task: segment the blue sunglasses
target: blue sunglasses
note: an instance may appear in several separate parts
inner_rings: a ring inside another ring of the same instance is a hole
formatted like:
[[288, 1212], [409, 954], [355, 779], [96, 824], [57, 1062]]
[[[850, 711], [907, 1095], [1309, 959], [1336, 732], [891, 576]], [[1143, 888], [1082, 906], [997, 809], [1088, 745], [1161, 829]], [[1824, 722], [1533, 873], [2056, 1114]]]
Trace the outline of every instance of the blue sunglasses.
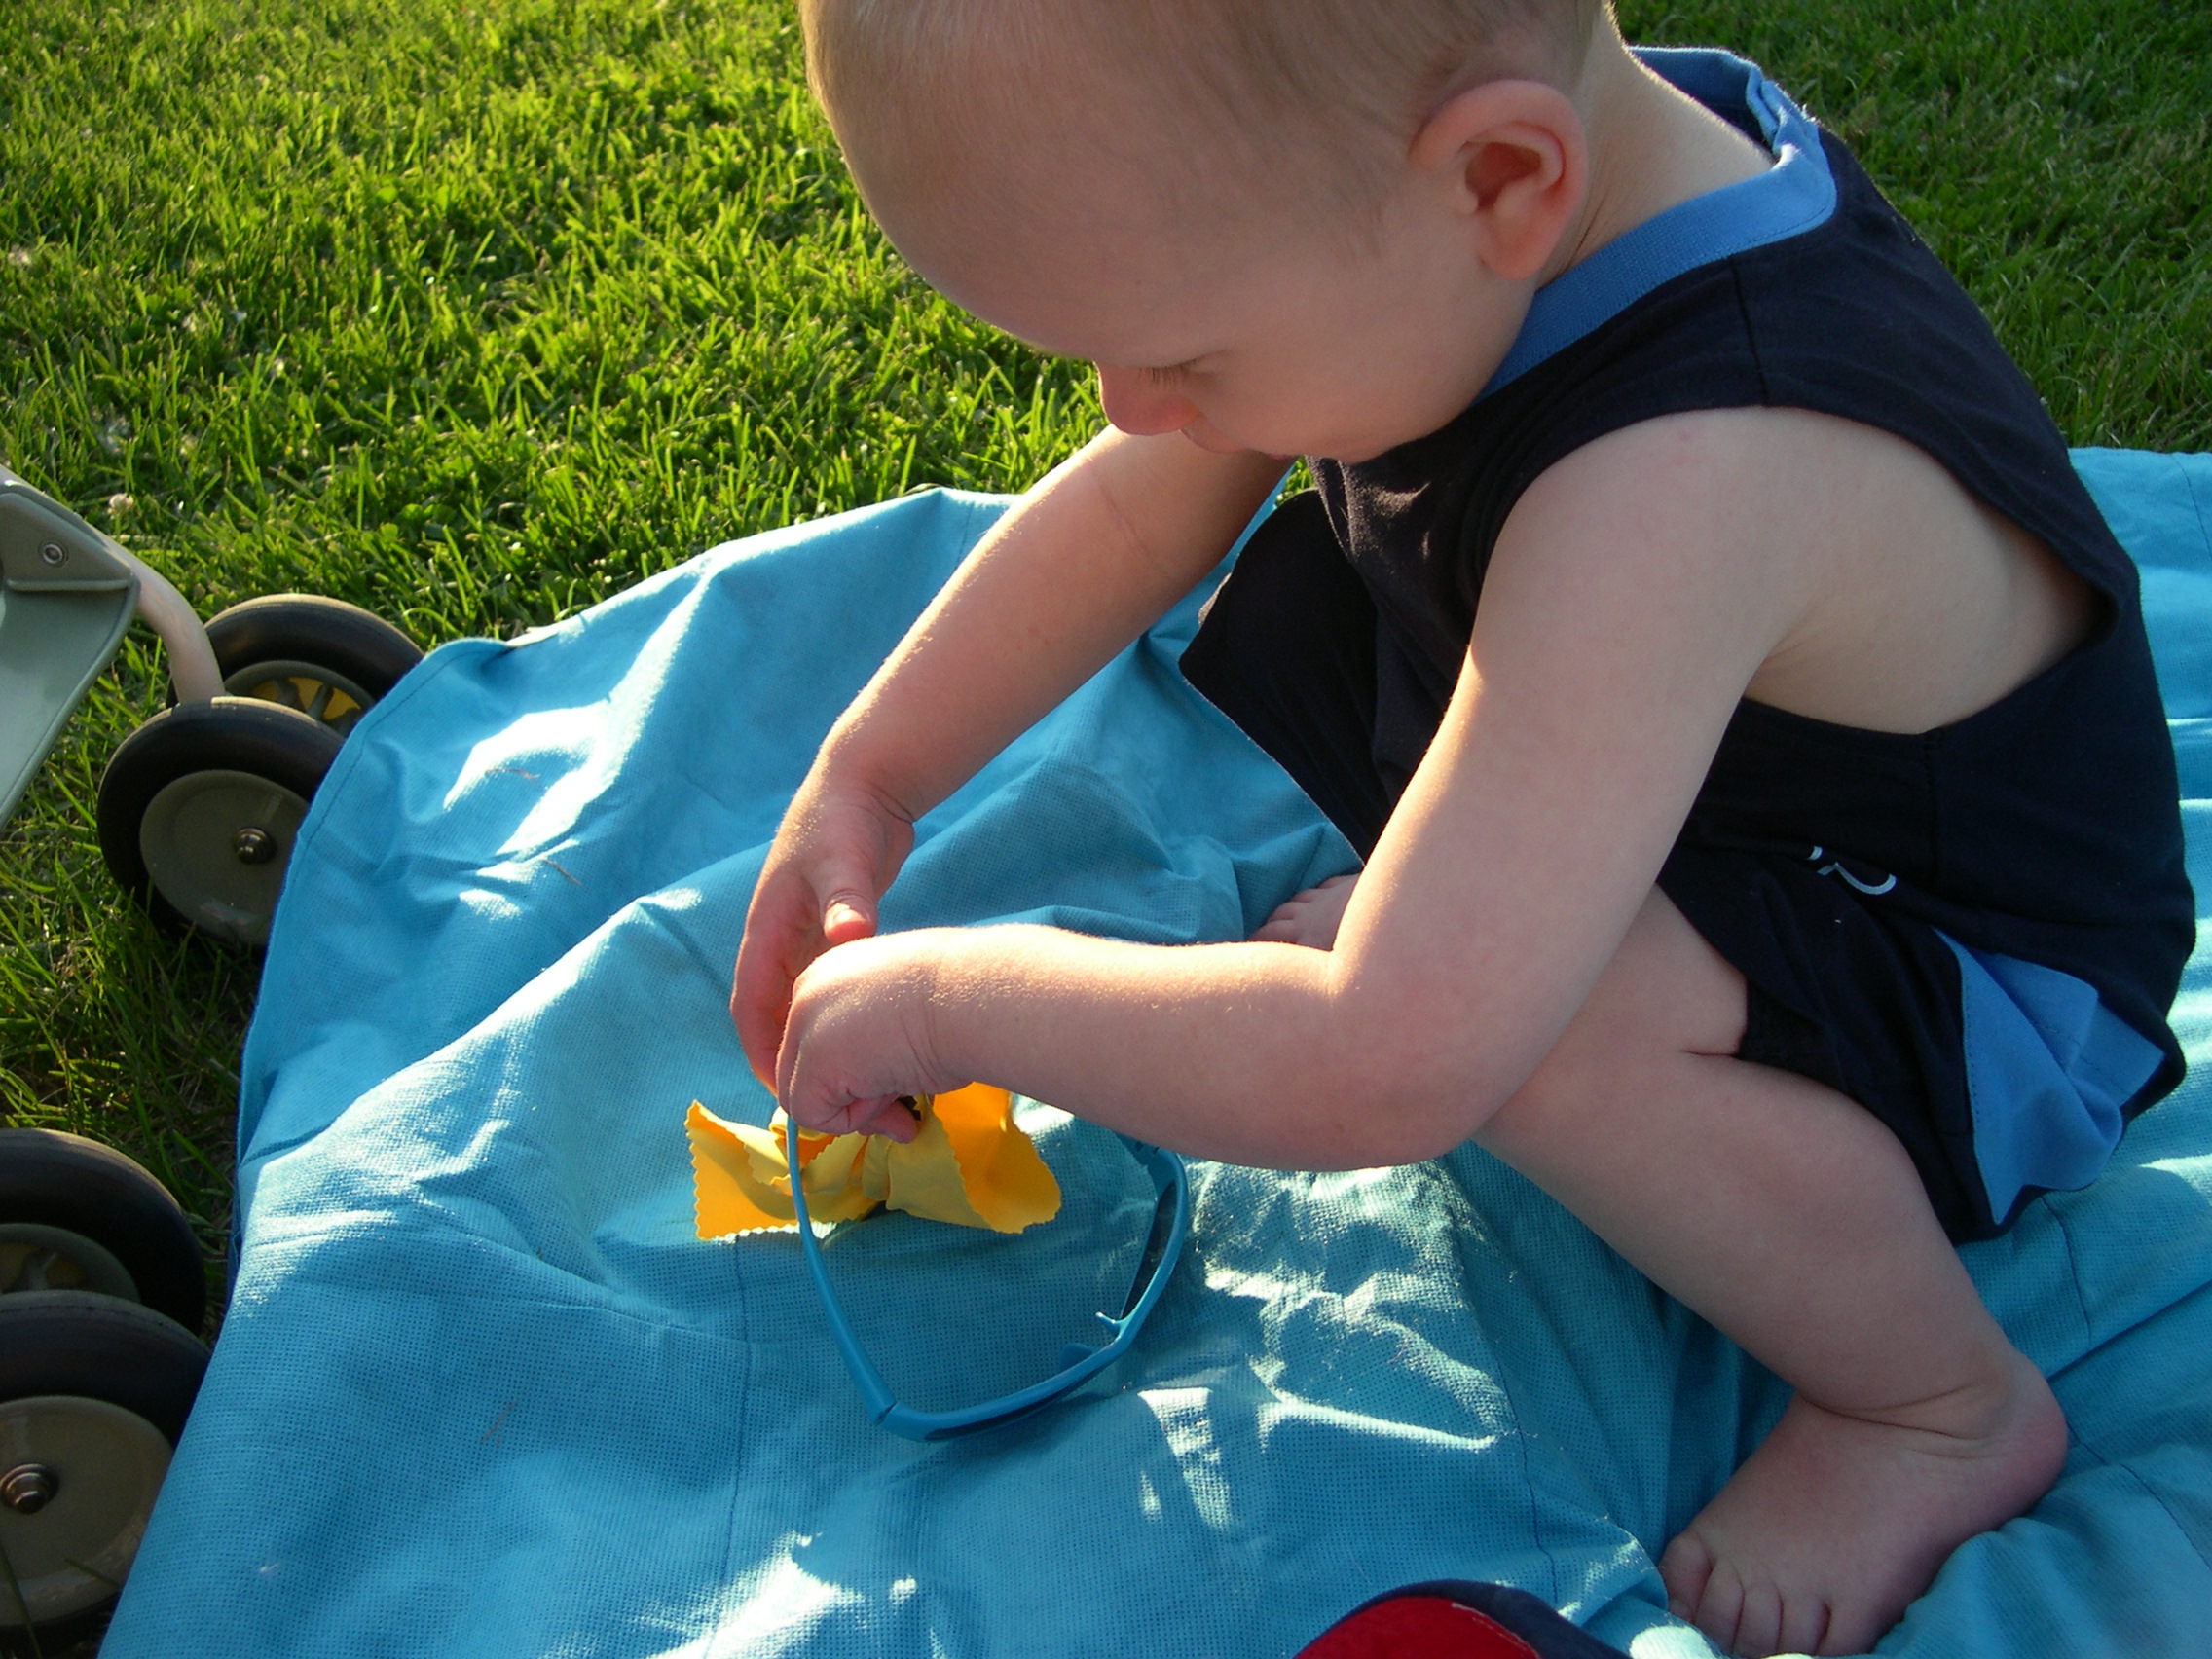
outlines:
[[1095, 1314], [1112, 1336], [1095, 1349], [1073, 1342], [1059, 1355], [1059, 1371], [1034, 1385], [974, 1406], [946, 1412], [924, 1412], [898, 1402], [852, 1331], [833, 1293], [810, 1221], [802, 1189], [798, 1132], [786, 1134], [792, 1192], [799, 1241], [833, 1338], [872, 1420], [894, 1433], [919, 1442], [949, 1439], [1014, 1422], [1074, 1389], [1119, 1358], [1127, 1349], [1164, 1289], [1183, 1245], [1190, 1221], [1186, 1168], [1178, 1155], [1126, 1136], [1117, 1136], [1149, 1174], [1157, 1198], [1146, 1241], [1120, 1316]]

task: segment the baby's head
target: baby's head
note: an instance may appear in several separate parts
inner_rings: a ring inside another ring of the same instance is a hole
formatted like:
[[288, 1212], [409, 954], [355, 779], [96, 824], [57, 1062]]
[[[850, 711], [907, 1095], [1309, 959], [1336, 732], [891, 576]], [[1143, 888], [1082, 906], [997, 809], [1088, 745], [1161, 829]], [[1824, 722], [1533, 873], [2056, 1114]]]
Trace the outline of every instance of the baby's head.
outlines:
[[870, 208], [917, 271], [959, 305], [1050, 351], [1097, 361], [1109, 418], [1131, 431], [1184, 429], [1200, 444], [1359, 459], [1436, 427], [1470, 401], [1509, 345], [1536, 281], [1554, 262], [1582, 208], [1587, 166], [1581, 121], [1594, 54], [1619, 47], [1604, 0], [801, 0], [811, 77]]

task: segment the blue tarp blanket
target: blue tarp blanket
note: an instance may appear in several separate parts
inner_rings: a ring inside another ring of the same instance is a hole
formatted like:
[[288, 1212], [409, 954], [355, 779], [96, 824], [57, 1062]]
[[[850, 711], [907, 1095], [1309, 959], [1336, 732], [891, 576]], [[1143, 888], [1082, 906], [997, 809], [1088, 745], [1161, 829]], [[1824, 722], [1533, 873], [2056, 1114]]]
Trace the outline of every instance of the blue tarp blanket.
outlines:
[[[1517, 1176], [1473, 1148], [1414, 1167], [1314, 1176], [1195, 1163], [1192, 1242], [1132, 1355], [1086, 1389], [1012, 1429], [939, 1447], [902, 1442], [865, 1421], [789, 1234], [705, 1243], [694, 1237], [684, 1106], [764, 1123], [772, 1102], [747, 1072], [725, 1011], [730, 969], [763, 849], [820, 737], [1005, 502], [932, 492], [717, 549], [573, 619], [508, 644], [467, 641], [438, 650], [359, 724], [301, 830], [242, 1070], [240, 1273], [224, 1332], [111, 1634], [108, 1655], [944, 1655], [1286, 1656], [1369, 1595], [1418, 1579], [1489, 1579], [1527, 1589], [1639, 1659], [1710, 1651], [1666, 1615], [1653, 1559], [1778, 1416], [1782, 1387]], [[2176, 1014], [2196, 1073], [2134, 1126], [2094, 1187], [2036, 1202], [2011, 1233], [1966, 1255], [2012, 1338], [2052, 1377], [2076, 1436], [2062, 1481], [2029, 1515], [1963, 1546], [1880, 1649], [1917, 1657], [2212, 1652], [2212, 961], [2198, 955]], [[1238, 939], [1293, 891], [1351, 866], [1351, 854], [1282, 774], [1179, 679], [1196, 595], [931, 816], [884, 911], [890, 927], [1024, 918], [1151, 941]], [[1067, 1197], [1058, 1220], [1008, 1238], [890, 1215], [841, 1231], [826, 1248], [850, 1315], [903, 1399], [961, 1405], [1033, 1382], [1127, 1284], [1152, 1190], [1111, 1135], [1039, 1105], [1022, 1109]], [[2178, 749], [2196, 889], [2212, 891], [2212, 459], [2084, 451], [2079, 463], [2138, 561]]]

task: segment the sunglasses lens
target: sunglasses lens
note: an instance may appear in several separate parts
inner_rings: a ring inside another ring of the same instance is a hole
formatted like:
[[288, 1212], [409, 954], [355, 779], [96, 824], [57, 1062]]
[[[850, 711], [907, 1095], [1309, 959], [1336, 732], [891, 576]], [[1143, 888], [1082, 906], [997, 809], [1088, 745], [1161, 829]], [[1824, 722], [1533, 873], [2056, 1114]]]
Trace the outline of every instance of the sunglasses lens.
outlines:
[[[1156, 1200], [1128, 1292], [1118, 1316], [1096, 1313], [1092, 1317], [1109, 1328], [1102, 1347], [1072, 1342], [1061, 1351], [1054, 1375], [963, 1410], [919, 1410], [902, 1403], [872, 1363], [848, 1321], [830, 1281], [822, 1245], [808, 1229], [800, 1244], [835, 1341], [872, 1417], [885, 1428], [909, 1439], [938, 1441], [1017, 1421], [1078, 1385], [1111, 1362], [1137, 1334], [1131, 1318], [1173, 1263], [1171, 1252], [1179, 1243], [1177, 1220], [1185, 1191], [1182, 1162], [1171, 1154], [1122, 1137], [1154, 1181]], [[883, 1294], [911, 1298], [914, 1286], [871, 1273]], [[894, 1308], [887, 1323], [913, 1322], [917, 1316], [911, 1302]], [[941, 1267], [945, 1245], [933, 1242], [930, 1260]], [[799, 1182], [795, 1154], [792, 1158], [793, 1185]], [[962, 1363], [973, 1366], [975, 1355], [967, 1355]]]

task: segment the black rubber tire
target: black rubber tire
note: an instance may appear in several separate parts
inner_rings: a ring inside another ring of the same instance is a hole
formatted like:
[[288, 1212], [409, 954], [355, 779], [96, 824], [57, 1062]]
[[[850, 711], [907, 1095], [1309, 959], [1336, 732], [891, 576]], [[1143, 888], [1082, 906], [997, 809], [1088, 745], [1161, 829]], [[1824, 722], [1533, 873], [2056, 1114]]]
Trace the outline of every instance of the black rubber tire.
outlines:
[[114, 880], [164, 928], [180, 933], [193, 925], [155, 889], [141, 849], [140, 827], [148, 808], [166, 786], [197, 771], [236, 771], [266, 779], [310, 801], [340, 751], [341, 739], [318, 721], [297, 711], [255, 699], [226, 696], [166, 709], [129, 735], [110, 760], [97, 793], [96, 823], [103, 856]]
[[206, 1284], [201, 1247], [181, 1207], [158, 1179], [124, 1154], [83, 1137], [52, 1129], [0, 1127], [0, 1223], [32, 1223], [68, 1230], [107, 1249], [129, 1271], [144, 1304], [191, 1332], [199, 1330], [205, 1310]]
[[191, 1331], [150, 1309], [121, 1300], [78, 1291], [45, 1291], [0, 1297], [0, 1402], [55, 1394], [95, 1398], [136, 1413], [176, 1445], [208, 1364], [208, 1350]]
[[314, 595], [283, 594], [255, 598], [224, 610], [206, 624], [205, 632], [225, 680], [263, 661], [298, 661], [324, 667], [344, 677], [378, 699], [424, 657], [421, 649], [399, 629], [374, 613], [342, 601]]

